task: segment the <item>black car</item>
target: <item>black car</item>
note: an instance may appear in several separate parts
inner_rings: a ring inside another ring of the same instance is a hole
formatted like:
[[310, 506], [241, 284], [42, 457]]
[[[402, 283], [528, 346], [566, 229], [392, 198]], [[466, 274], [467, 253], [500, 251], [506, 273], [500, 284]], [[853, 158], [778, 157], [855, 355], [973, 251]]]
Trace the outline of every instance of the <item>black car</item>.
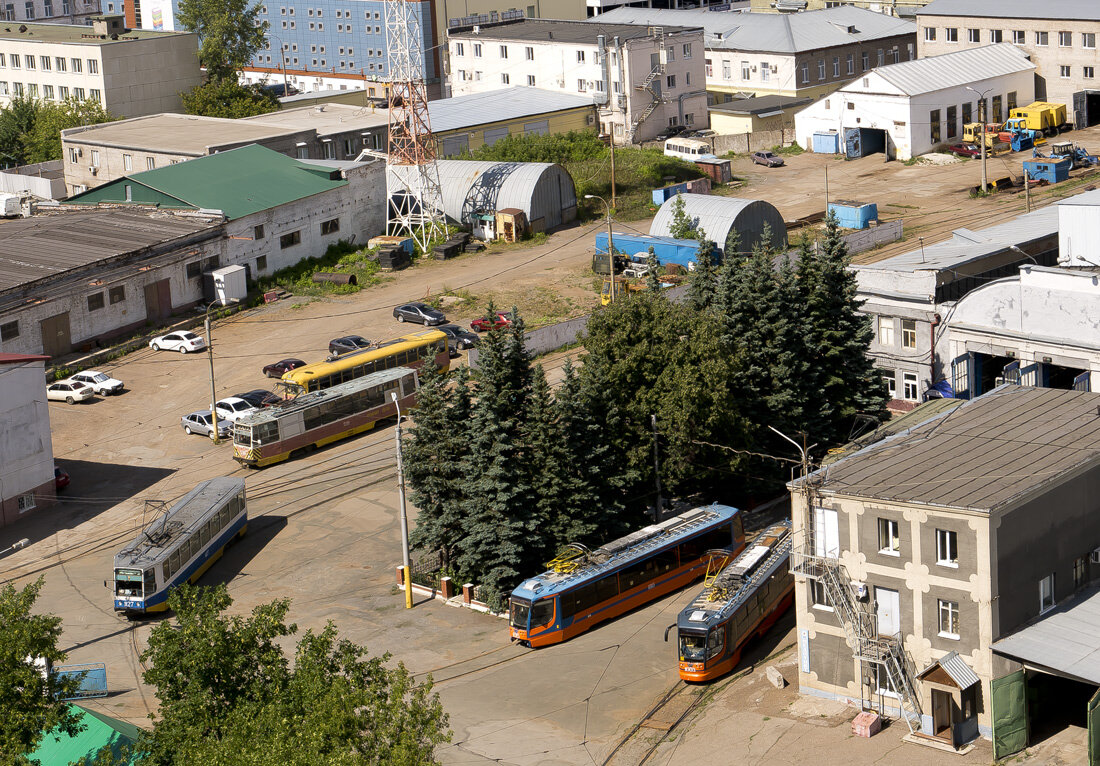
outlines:
[[393, 316], [400, 322], [412, 321], [427, 325], [441, 325], [446, 323], [447, 319], [443, 312], [421, 302], [413, 302], [397, 306], [393, 311]]
[[304, 361], [297, 359], [285, 359], [278, 362], [264, 366], [262, 369], [263, 374], [270, 378], [280, 378], [285, 373], [292, 370], [307, 365]]
[[347, 353], [370, 347], [371, 343], [368, 339], [357, 335], [349, 335], [330, 340], [328, 348], [330, 354], [338, 355]]
[[678, 136], [687, 130], [686, 126], [680, 125], [670, 125], [658, 133], [657, 138], [662, 140]]
[[266, 407], [284, 401], [281, 397], [270, 391], [262, 389], [258, 389], [246, 392], [234, 394], [235, 397], [242, 399], [258, 408]]
[[479, 336], [475, 333], [453, 324], [447, 324], [436, 328], [448, 336], [448, 347], [453, 356], [459, 351], [467, 349], [476, 346], [480, 341]]

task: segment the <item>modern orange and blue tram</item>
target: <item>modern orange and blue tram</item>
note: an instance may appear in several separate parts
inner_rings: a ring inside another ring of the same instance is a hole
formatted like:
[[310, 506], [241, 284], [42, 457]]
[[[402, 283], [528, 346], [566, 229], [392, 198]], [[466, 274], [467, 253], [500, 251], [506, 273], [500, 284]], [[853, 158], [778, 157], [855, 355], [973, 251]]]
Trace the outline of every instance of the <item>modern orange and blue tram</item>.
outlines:
[[755, 538], [752, 544], [741, 552], [731, 551], [724, 559], [729, 562], [712, 576], [707, 574], [703, 591], [680, 613], [676, 624], [678, 636], [679, 676], [686, 681], [707, 681], [720, 677], [734, 668], [740, 661], [744, 647], [755, 637], [764, 635], [793, 603], [794, 582], [789, 570], [791, 546], [791, 522], [787, 520], [769, 526]]
[[562, 642], [597, 625], [685, 586], [705, 575], [708, 550], [721, 549], [742, 550], [745, 538], [740, 512], [735, 508], [716, 504], [696, 508], [592, 550], [575, 543], [548, 565], [549, 570], [525, 581], [510, 594], [510, 638], [537, 647]]

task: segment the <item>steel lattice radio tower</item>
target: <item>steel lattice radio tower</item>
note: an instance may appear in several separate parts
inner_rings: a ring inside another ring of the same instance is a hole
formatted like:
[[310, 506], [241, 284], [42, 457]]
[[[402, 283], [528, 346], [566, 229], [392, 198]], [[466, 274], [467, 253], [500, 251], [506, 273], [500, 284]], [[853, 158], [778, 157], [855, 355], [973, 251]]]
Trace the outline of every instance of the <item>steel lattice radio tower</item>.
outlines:
[[391, 84], [389, 103], [389, 152], [387, 162], [387, 190], [391, 205], [387, 229], [389, 235], [411, 235], [422, 251], [426, 251], [431, 239], [445, 234], [443, 201], [436, 158], [436, 144], [430, 128], [424, 70], [422, 26], [414, 11], [422, 7], [422, 3], [406, 0], [386, 0], [385, 7], [388, 67]]

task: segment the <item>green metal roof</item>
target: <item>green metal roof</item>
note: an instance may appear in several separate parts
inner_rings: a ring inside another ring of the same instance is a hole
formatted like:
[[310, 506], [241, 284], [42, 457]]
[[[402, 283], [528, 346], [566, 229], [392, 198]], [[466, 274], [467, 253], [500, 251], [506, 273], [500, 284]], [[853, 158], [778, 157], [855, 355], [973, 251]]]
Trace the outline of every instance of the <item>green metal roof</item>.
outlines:
[[[75, 706], [70, 706], [80, 715], [80, 722], [85, 728], [73, 738], [60, 732], [49, 732], [44, 735], [35, 751], [27, 755], [32, 761], [36, 760], [43, 766], [70, 764], [86, 756], [92, 761], [99, 750], [106, 746], [111, 747], [113, 753], [118, 756], [123, 746], [132, 746], [137, 740], [140, 731], [139, 727]], [[134, 755], [125, 762], [129, 764], [134, 763]]]
[[[68, 204], [96, 204], [100, 202], [157, 204], [164, 207], [221, 210], [230, 219], [236, 219], [348, 184], [337, 169], [303, 162], [258, 145], [250, 145], [151, 170], [127, 175], [70, 198]], [[126, 186], [130, 186], [130, 199], [126, 195]]]

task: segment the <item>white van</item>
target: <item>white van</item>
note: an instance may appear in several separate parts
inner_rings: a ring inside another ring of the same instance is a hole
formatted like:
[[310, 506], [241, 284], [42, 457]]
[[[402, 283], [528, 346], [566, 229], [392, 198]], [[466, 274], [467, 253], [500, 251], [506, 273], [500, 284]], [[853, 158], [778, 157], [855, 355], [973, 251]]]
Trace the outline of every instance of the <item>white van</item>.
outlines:
[[669, 138], [664, 145], [664, 155], [675, 157], [691, 162], [701, 159], [715, 158], [709, 142], [703, 140], [687, 138]]

